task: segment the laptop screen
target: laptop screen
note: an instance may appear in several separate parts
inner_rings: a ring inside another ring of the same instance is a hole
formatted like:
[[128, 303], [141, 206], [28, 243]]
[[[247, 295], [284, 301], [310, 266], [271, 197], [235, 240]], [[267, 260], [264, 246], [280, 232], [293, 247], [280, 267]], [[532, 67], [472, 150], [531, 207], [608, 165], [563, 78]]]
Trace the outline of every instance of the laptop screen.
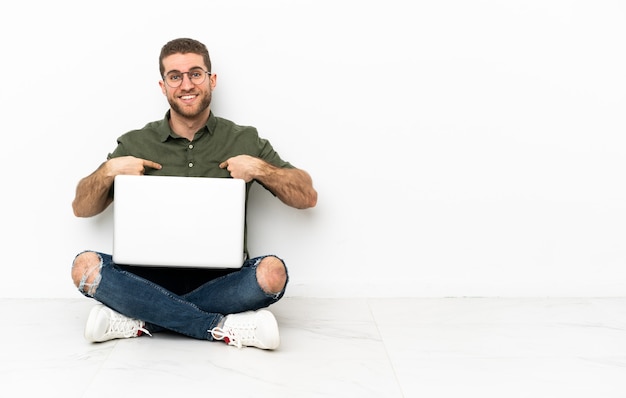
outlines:
[[119, 175], [115, 178], [113, 210], [113, 261], [119, 264], [147, 266], [210, 268], [241, 268], [244, 258], [245, 192], [245, 182], [241, 179], [192, 177]]

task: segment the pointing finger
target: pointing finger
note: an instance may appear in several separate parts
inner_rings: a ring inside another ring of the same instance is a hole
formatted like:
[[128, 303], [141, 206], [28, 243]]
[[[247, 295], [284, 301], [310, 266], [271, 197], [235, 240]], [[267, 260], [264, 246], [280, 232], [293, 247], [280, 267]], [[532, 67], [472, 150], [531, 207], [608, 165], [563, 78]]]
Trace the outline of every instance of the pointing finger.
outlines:
[[160, 169], [163, 167], [160, 164], [149, 160], [144, 160], [143, 165], [154, 169]]

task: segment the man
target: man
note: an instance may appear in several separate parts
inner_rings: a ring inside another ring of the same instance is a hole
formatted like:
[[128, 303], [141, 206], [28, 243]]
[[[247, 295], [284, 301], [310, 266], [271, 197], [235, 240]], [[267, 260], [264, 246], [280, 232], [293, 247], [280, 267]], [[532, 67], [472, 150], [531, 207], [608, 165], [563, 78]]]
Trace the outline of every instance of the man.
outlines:
[[[117, 147], [93, 173], [79, 181], [72, 207], [77, 217], [90, 217], [101, 213], [112, 203], [114, 176], [122, 174], [139, 175], [143, 174], [233, 178], [244, 179], [248, 189], [255, 180], [288, 205], [300, 209], [315, 207], [318, 196], [308, 173], [281, 159], [268, 141], [259, 137], [255, 128], [240, 126], [214, 115], [210, 108], [212, 93], [216, 85], [217, 75], [211, 72], [211, 61], [205, 45], [193, 39], [181, 38], [170, 41], [162, 47], [159, 59], [162, 80], [158, 82], [171, 107], [163, 120], [151, 122], [141, 129], [129, 132], [119, 137]], [[75, 257], [72, 267], [72, 279], [81, 293], [100, 302], [90, 311], [85, 330], [85, 338], [93, 343], [112, 339], [134, 337], [166, 330], [199, 339], [222, 340], [231, 345], [275, 349], [280, 342], [277, 323], [272, 313], [265, 308], [283, 298], [289, 275], [284, 262], [276, 256], [270, 255], [245, 260], [241, 269], [216, 271], [193, 269], [147, 267], [133, 267], [113, 263], [111, 255], [94, 251], [84, 251]]]

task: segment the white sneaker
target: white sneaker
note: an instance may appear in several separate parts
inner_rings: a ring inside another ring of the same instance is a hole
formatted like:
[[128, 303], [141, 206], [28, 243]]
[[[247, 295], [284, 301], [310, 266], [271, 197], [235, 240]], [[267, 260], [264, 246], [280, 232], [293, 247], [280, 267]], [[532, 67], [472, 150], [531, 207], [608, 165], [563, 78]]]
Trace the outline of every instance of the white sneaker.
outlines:
[[227, 344], [236, 346], [240, 348], [243, 346], [253, 346], [258, 348], [271, 350], [277, 348], [280, 342], [277, 322], [273, 314], [267, 310], [260, 310], [258, 311], [250, 311], [236, 314], [226, 315], [224, 322], [223, 327], [216, 327], [210, 330], [212, 337], [216, 340], [224, 340]]
[[102, 342], [113, 339], [137, 337], [144, 333], [151, 335], [144, 327], [146, 322], [127, 317], [101, 304], [97, 304], [90, 312], [84, 333], [86, 340], [93, 342]]

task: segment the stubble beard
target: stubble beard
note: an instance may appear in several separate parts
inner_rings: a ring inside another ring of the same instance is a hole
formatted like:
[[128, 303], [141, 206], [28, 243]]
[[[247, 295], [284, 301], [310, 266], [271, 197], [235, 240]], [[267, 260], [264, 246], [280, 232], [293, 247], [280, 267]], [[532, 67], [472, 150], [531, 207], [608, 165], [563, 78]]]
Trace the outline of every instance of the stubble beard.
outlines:
[[173, 111], [174, 111], [184, 118], [189, 119], [194, 119], [205, 111], [210, 106], [212, 98], [212, 93], [210, 90], [207, 95], [203, 96], [200, 102], [197, 107], [193, 108], [185, 107], [180, 106], [175, 100], [171, 99], [169, 101], [171, 107]]

